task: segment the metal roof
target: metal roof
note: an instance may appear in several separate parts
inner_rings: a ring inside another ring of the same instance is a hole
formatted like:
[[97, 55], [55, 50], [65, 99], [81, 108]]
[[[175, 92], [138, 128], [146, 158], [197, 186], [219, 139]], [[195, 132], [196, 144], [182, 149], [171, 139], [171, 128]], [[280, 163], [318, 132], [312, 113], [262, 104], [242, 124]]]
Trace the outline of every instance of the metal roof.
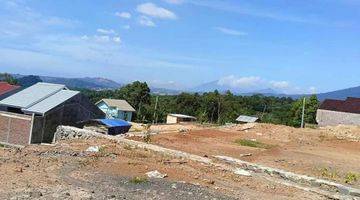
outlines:
[[0, 101], [0, 105], [8, 106], [13, 107], [24, 109], [28, 108], [51, 96], [60, 91], [66, 89], [65, 85], [54, 84], [46, 83], [38, 83], [17, 93], [7, 98]]
[[258, 117], [247, 116], [245, 115], [240, 115], [236, 120], [236, 121], [243, 122], [252, 123], [257, 121], [258, 119]]
[[12, 85], [6, 82], [0, 82], [0, 95], [2, 95], [12, 91], [16, 90], [20, 88], [20, 86]]
[[103, 102], [109, 106], [110, 107], [115, 107], [119, 110], [123, 111], [134, 112], [136, 111], [128, 102], [124, 100], [114, 99], [103, 99], [96, 103], [96, 105], [97, 105], [102, 102]]
[[195, 119], [197, 118], [192, 116], [180, 114], [169, 114], [167, 115], [179, 118], [184, 118]]
[[75, 96], [81, 92], [76, 91], [66, 90], [61, 90], [53, 95], [28, 108], [22, 110], [26, 113], [26, 112], [40, 114], [42, 115], [59, 105], [71, 98]]
[[100, 119], [97, 121], [99, 121], [108, 127], [117, 127], [130, 126], [132, 125], [128, 122], [124, 120], [116, 119]]
[[323, 110], [327, 110], [340, 112], [344, 112], [351, 113], [360, 114], [360, 98], [356, 98], [350, 97], [345, 100], [346, 101], [339, 100], [327, 99], [320, 105], [319, 109]]

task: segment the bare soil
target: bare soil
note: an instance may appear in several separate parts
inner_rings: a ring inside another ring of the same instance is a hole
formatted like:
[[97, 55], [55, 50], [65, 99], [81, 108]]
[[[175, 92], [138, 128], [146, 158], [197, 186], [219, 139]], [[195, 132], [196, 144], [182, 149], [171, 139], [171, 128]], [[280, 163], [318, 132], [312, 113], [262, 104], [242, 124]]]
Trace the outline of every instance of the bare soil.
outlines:
[[[158, 154], [153, 152], [117, 144], [105, 139], [93, 139], [89, 140], [80, 140], [64, 141], [54, 145], [34, 145], [28, 146], [23, 149], [16, 149], [0, 147], [0, 199], [185, 199], [306, 199], [324, 199], [318, 195], [253, 177], [237, 176], [231, 173], [202, 164], [185, 160], [177, 160], [171, 157]], [[175, 147], [204, 154], [221, 153], [214, 149], [221, 149], [226, 142], [232, 141], [231, 137], [223, 141], [227, 133], [217, 130], [194, 132], [184, 136], [176, 134], [168, 135], [159, 135], [154, 141], [167, 145], [171, 144]], [[146, 177], [145, 173], [153, 170], [157, 170], [168, 175], [165, 179], [150, 179]], [[100, 146], [100, 151], [95, 153], [84, 151], [90, 146]], [[223, 151], [230, 152], [240, 147], [234, 146]], [[202, 146], [211, 143], [214, 148]], [[132, 181], [137, 177], [141, 177], [139, 182]], [[218, 138], [215, 134], [224, 134]], [[214, 150], [206, 152], [205, 148]], [[190, 142], [182, 145], [178, 144], [184, 142]], [[174, 141], [177, 137], [181, 141]], [[220, 143], [213, 143], [214, 139]], [[196, 144], [193, 148], [191, 144]], [[190, 139], [192, 134], [194, 138]]]
[[[334, 128], [316, 129], [301, 129], [284, 126], [267, 124], [255, 124], [255, 127], [241, 131], [241, 125], [199, 130], [195, 130], [185, 133], [165, 133], [152, 136], [151, 141], [154, 144], [195, 154], [208, 156], [219, 155], [225, 155], [256, 163], [289, 171], [296, 173], [318, 177], [335, 181], [355, 187], [360, 188], [360, 142], [353, 141], [345, 139], [338, 139], [337, 135]], [[260, 142], [264, 144], [271, 145], [271, 148], [257, 148], [240, 145], [234, 142], [240, 139], [245, 139]], [[352, 135], [360, 135], [360, 127], [351, 127]], [[358, 176], [357, 180], [350, 180], [346, 176], [350, 174], [354, 174]], [[142, 138], [133, 137], [131, 139], [140, 140]], [[343, 132], [340, 133], [343, 137]]]

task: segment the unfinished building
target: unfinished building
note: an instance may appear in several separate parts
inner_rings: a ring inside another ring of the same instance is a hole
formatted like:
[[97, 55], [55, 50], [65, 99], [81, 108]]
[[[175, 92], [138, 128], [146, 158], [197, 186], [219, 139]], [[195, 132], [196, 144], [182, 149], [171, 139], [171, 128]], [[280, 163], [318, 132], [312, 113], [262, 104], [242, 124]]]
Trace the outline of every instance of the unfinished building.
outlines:
[[47, 143], [52, 142], [57, 126], [62, 125], [67, 125], [76, 126], [77, 122], [92, 119], [104, 117], [104, 113], [90, 102], [88, 98], [77, 91], [70, 90], [63, 85], [44, 83], [38, 83], [0, 101], [0, 105], [6, 108], [5, 112], [0, 112], [0, 142], [6, 144], [25, 145], [31, 143]]

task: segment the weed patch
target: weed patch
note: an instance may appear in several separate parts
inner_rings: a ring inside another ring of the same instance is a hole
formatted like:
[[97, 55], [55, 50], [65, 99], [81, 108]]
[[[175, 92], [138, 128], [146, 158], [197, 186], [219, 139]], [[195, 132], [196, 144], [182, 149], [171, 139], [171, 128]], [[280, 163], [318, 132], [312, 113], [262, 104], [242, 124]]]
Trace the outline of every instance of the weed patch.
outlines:
[[143, 177], [133, 177], [130, 181], [130, 183], [137, 184], [147, 183], [148, 181], [148, 179]]
[[360, 174], [352, 173], [353, 172], [348, 172], [345, 176], [345, 183], [351, 184], [358, 181], [360, 178]]
[[321, 168], [320, 170], [321, 176], [327, 178], [331, 179], [335, 179], [339, 178], [339, 173], [335, 170], [333, 170], [329, 168]]
[[257, 148], [269, 149], [275, 147], [275, 145], [266, 144], [258, 141], [256, 141], [245, 139], [238, 139], [234, 141], [236, 142], [235, 143], [242, 146], [245, 146]]

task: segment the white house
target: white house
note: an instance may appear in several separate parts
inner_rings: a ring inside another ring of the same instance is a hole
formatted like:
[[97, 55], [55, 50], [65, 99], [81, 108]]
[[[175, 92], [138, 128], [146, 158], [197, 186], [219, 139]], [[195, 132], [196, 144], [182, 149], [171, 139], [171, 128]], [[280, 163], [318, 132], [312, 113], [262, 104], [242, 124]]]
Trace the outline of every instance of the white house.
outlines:
[[167, 124], [174, 124], [184, 122], [192, 122], [196, 121], [196, 117], [180, 114], [168, 114], [167, 117]]
[[124, 100], [114, 99], [103, 99], [96, 103], [96, 105], [106, 114], [106, 118], [109, 119], [122, 119], [127, 121], [131, 121], [132, 119], [132, 113], [136, 111], [128, 102]]

